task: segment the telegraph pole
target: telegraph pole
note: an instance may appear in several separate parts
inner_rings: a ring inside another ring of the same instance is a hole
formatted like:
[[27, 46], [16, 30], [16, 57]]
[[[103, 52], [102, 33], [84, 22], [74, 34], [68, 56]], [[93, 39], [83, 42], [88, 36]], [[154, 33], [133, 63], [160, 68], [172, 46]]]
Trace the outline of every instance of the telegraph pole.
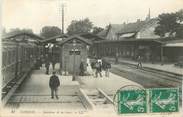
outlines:
[[62, 34], [64, 34], [64, 3], [62, 3]]

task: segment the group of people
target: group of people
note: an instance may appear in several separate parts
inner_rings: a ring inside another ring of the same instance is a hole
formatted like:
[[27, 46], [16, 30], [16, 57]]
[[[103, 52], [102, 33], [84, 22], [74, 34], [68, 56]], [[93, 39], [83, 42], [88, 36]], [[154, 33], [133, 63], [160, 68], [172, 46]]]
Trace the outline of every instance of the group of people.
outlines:
[[103, 59], [102, 61], [98, 60], [91, 62], [91, 66], [93, 73], [93, 75], [97, 78], [99, 74], [101, 78], [102, 76], [102, 70], [106, 71], [105, 72], [105, 76], [108, 77], [109, 77], [109, 73], [111, 66], [111, 64], [105, 60]]
[[[48, 55], [47, 53], [45, 56], [45, 58], [42, 54], [40, 58], [38, 58], [37, 62], [38, 60], [36, 68], [37, 67], [39, 70], [41, 68], [43, 64], [45, 64], [46, 72], [46, 74], [49, 74], [50, 64], [51, 62], [53, 70], [55, 70], [56, 60], [54, 56], [50, 57]], [[51, 58], [51, 59], [50, 60], [50, 58]]]
[[55, 68], [56, 60], [54, 58], [56, 57], [52, 57], [51, 61], [50, 60], [47, 54], [46, 55], [45, 60], [46, 74], [49, 74], [49, 70], [50, 64], [51, 62], [52, 65], [53, 70], [55, 70]]

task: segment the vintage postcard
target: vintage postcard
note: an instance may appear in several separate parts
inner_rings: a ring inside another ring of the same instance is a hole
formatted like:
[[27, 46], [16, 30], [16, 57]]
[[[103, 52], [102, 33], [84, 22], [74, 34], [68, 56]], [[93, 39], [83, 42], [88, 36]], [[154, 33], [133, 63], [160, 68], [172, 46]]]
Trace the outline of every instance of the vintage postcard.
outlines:
[[0, 117], [21, 117], [25, 116], [52, 117], [68, 116], [85, 117], [93, 117], [97, 116], [112, 117], [124, 116], [131, 117], [183, 117], [182, 100], [183, 60], [183, 0], [1, 0], [1, 47], [0, 51], [1, 71], [1, 102]]

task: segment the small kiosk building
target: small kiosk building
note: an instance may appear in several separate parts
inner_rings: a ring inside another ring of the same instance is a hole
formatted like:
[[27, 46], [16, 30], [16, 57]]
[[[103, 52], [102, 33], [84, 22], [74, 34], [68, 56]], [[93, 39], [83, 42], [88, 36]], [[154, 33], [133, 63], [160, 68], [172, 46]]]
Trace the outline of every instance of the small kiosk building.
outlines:
[[78, 75], [80, 71], [80, 65], [82, 61], [84, 65], [84, 68], [86, 71], [87, 61], [89, 47], [92, 43], [91, 41], [87, 39], [77, 35], [74, 36], [72, 36], [60, 42], [59, 44], [61, 48], [60, 53], [60, 68], [62, 72], [66, 72], [70, 74], [74, 74]]

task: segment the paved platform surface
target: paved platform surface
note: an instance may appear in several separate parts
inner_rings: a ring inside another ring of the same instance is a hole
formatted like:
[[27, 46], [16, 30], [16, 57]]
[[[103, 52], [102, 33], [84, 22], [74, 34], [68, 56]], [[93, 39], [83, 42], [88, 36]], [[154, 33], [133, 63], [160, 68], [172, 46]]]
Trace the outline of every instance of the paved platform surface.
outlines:
[[142, 87], [141, 85], [125, 78], [119, 76], [112, 73], [111, 72], [109, 77], [104, 77], [106, 76], [96, 78], [93, 76], [91, 76], [79, 77], [78, 80], [80, 83], [82, 88], [87, 89], [93, 89], [100, 88], [108, 94], [111, 95], [115, 94], [117, 90], [125, 86], [129, 85], [133, 85], [138, 87]]
[[[183, 68], [175, 67], [174, 64], [166, 64], [162, 65], [157, 63], [151, 64], [153, 63], [143, 63], [142, 61], [142, 65], [145, 67], [147, 67], [159, 70], [166, 71], [174, 73], [183, 75]], [[121, 58], [117, 59], [119, 60], [119, 62], [129, 63], [130, 64], [137, 65], [137, 62], [135, 61], [125, 59]], [[113, 58], [105, 57], [108, 59], [113, 60], [115, 59]]]
[[[46, 73], [45, 75], [45, 69], [44, 67], [39, 70], [34, 70], [31, 75], [32, 76], [28, 77], [20, 87], [11, 98], [9, 101], [9, 105], [6, 106], [11, 108], [15, 107], [14, 106], [21, 110], [22, 109], [26, 108], [35, 109], [54, 109], [52, 108], [67, 109], [71, 110], [74, 109], [84, 110], [86, 109], [83, 105], [81, 101], [77, 95], [77, 93], [79, 90], [79, 83], [76, 81], [72, 81], [72, 76], [61, 76], [58, 74], [60, 81], [61, 85], [58, 90], [59, 99], [53, 98], [55, 99], [51, 99], [51, 91], [49, 87], [49, 81], [51, 74], [47, 75]], [[50, 68], [50, 73], [52, 72], [52, 68]], [[58, 68], [59, 65], [57, 64], [56, 68]]]
[[[22, 85], [19, 89], [20, 90], [17, 90], [16, 94], [27, 95], [50, 95], [51, 93], [51, 91], [49, 87], [49, 80], [52, 72], [52, 68], [50, 68], [50, 73], [49, 75], [45, 74], [45, 68], [44, 68], [40, 70], [34, 70], [32, 73], [31, 77], [26, 79]], [[59, 95], [63, 94], [65, 95], [69, 94], [70, 95], [77, 91], [76, 89], [79, 88], [79, 85], [77, 81], [72, 81], [72, 76], [61, 76], [58, 74], [57, 74], [59, 78], [61, 84], [59, 88], [58, 93]], [[58, 63], [56, 67], [60, 66], [58, 65]], [[78, 87], [76, 88], [71, 88], [73, 87]], [[67, 89], [67, 91], [63, 91], [66, 89]]]

